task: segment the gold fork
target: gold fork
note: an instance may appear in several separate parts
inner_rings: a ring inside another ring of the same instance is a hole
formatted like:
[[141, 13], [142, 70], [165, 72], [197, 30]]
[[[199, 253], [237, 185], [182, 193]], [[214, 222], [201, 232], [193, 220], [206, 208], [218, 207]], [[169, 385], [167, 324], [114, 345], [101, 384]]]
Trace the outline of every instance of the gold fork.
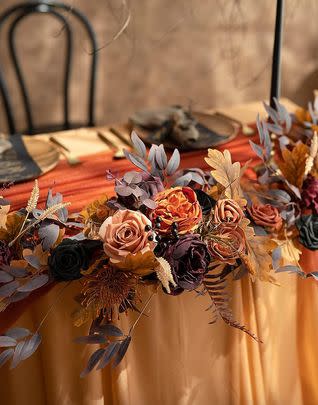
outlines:
[[64, 156], [70, 166], [74, 166], [78, 165], [82, 163], [76, 156], [71, 153], [71, 152], [66, 146], [53, 136], [50, 136], [49, 139], [52, 143], [59, 147], [59, 149], [60, 153]]

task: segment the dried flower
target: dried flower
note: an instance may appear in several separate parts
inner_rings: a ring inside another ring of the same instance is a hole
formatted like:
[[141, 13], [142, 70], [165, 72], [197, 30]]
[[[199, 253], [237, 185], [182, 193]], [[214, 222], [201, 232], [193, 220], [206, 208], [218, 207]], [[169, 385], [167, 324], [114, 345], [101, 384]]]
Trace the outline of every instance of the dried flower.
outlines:
[[104, 263], [97, 267], [95, 272], [89, 275], [85, 276], [85, 281], [82, 291], [83, 299], [81, 303], [84, 307], [88, 308], [97, 316], [99, 316], [101, 311], [104, 316], [111, 314], [113, 307], [123, 304], [127, 299], [131, 300], [131, 292], [135, 290], [137, 284], [138, 278], [129, 272], [122, 272]]
[[155, 224], [157, 218], [161, 218], [161, 226], [158, 233], [165, 234], [170, 233], [174, 223], [177, 225], [179, 234], [183, 234], [194, 231], [198, 226], [202, 218], [202, 211], [195, 192], [190, 187], [176, 187], [160, 192], [156, 197], [157, 206], [152, 214], [152, 219]]
[[318, 215], [303, 215], [297, 220], [296, 225], [299, 231], [299, 237], [300, 243], [310, 250], [318, 250]]
[[214, 222], [216, 223], [225, 222], [238, 223], [243, 219], [244, 215], [242, 208], [240, 206], [235, 200], [231, 199], [221, 199], [219, 200], [218, 200], [214, 209]]
[[130, 254], [145, 253], [148, 251], [153, 251], [155, 244], [150, 236], [151, 234], [151, 221], [144, 215], [138, 211], [124, 210], [119, 210], [112, 216], [107, 218], [101, 226], [99, 234], [104, 243], [104, 250], [106, 254], [114, 263], [122, 261]]
[[152, 201], [156, 195], [160, 192], [164, 190], [163, 184], [160, 178], [143, 171], [144, 172], [130, 172], [126, 173], [124, 177], [120, 180], [116, 180], [115, 186], [115, 190], [118, 196], [118, 202], [128, 209], [137, 210], [143, 205], [147, 206], [149, 208], [154, 208], [155, 206], [154, 202]]
[[268, 228], [272, 232], [281, 230], [282, 225], [282, 219], [279, 212], [277, 208], [269, 204], [261, 205], [263, 204], [257, 204], [255, 203], [248, 207], [248, 211], [252, 220], [253, 220], [255, 224]]
[[70, 239], [64, 239], [52, 252], [52, 253], [48, 260], [50, 272], [55, 279], [59, 281], [74, 280], [82, 277], [81, 271], [88, 269], [92, 256], [93, 251], [101, 247], [100, 241], [92, 241], [88, 240], [84, 241], [78, 241]]
[[231, 264], [236, 259], [240, 257], [240, 255], [244, 253], [246, 249], [245, 236], [244, 232], [238, 225], [231, 223], [221, 223], [217, 230], [217, 234], [210, 236], [207, 240], [208, 247], [210, 252], [213, 257], [217, 259]]
[[308, 176], [303, 185], [303, 189], [301, 195], [302, 199], [301, 203], [303, 208], [312, 210], [313, 214], [318, 214], [318, 179], [313, 176], [309, 175]]
[[105, 195], [89, 204], [81, 213], [81, 214], [84, 219], [86, 223], [90, 220], [94, 222], [94, 223], [98, 223], [100, 224], [110, 215], [111, 211], [111, 210], [107, 204], [108, 202], [108, 197]]
[[198, 287], [203, 280], [204, 276], [208, 270], [208, 265], [210, 261], [210, 256], [206, 245], [197, 234], [189, 234], [183, 236], [173, 244], [169, 245], [164, 253], [164, 257], [170, 265], [173, 276], [178, 288], [176, 289], [172, 289], [173, 292], [181, 292], [184, 290], [192, 290]]
[[162, 285], [169, 294], [171, 292], [170, 287], [170, 283], [171, 283], [173, 287], [177, 287], [176, 281], [175, 283], [171, 270], [171, 267], [167, 260], [166, 261], [163, 257], [159, 257], [157, 258], [158, 266], [154, 269], [156, 270], [156, 274], [158, 278]]

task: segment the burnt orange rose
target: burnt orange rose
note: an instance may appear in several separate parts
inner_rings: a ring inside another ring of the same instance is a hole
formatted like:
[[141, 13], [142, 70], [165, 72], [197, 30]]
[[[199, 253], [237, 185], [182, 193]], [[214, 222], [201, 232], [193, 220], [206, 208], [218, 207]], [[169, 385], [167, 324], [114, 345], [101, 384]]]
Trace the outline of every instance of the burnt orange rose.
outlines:
[[193, 231], [196, 229], [202, 218], [202, 211], [195, 192], [190, 187], [175, 187], [161, 192], [157, 194], [155, 199], [157, 206], [152, 214], [152, 219], [155, 224], [156, 218], [160, 217], [161, 221], [161, 225], [159, 233], [163, 234], [170, 233], [172, 228], [172, 224], [176, 222], [178, 229], [178, 233], [182, 235]]
[[115, 263], [125, 260], [129, 254], [145, 253], [154, 249], [155, 243], [147, 238], [152, 234], [147, 228], [151, 229], [151, 221], [144, 215], [138, 211], [124, 210], [119, 210], [112, 216], [107, 218], [100, 227], [99, 234], [104, 242], [104, 250], [107, 256]]
[[243, 210], [242, 209], [238, 203], [234, 200], [230, 199], [221, 199], [217, 201], [217, 202], [214, 209], [214, 220], [216, 223], [223, 222], [237, 223], [241, 221], [244, 216]]
[[207, 243], [209, 251], [213, 257], [219, 260], [231, 263], [235, 259], [245, 252], [246, 248], [244, 231], [240, 227], [235, 224], [230, 224], [222, 223], [218, 228], [218, 232], [215, 238], [211, 238]]
[[248, 209], [249, 214], [256, 225], [262, 226], [267, 228], [272, 232], [281, 230], [282, 225], [282, 219], [279, 212], [277, 208], [269, 204], [261, 205], [263, 204], [252, 204]]

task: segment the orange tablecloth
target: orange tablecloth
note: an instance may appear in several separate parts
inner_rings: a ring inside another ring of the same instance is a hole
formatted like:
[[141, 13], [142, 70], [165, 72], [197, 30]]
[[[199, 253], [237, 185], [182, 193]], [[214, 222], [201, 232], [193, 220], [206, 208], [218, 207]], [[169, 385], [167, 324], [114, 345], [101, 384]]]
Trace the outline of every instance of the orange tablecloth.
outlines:
[[[105, 193], [113, 194], [113, 182], [106, 180], [106, 170], [110, 169], [115, 173], [121, 175], [128, 170], [133, 170], [134, 166], [129, 163], [126, 159], [118, 160], [112, 160], [113, 153], [109, 151], [107, 152], [82, 157], [83, 164], [73, 167], [68, 166], [67, 161], [61, 161], [55, 169], [39, 178], [39, 183], [41, 194], [39, 204], [44, 202], [49, 187], [63, 194], [64, 200], [72, 203], [70, 210], [76, 212], [82, 209], [86, 204]], [[237, 160], [243, 163], [250, 159], [256, 159], [248, 143], [250, 138], [240, 135], [232, 141], [219, 147], [220, 150], [229, 149], [233, 155], [233, 160]], [[4, 191], [3, 195], [12, 202], [12, 208], [17, 209], [25, 206], [33, 186], [33, 182], [25, 182], [27, 183], [18, 184], [9, 189]], [[207, 168], [204, 158], [208, 153], [205, 151], [183, 153], [181, 166], [185, 168], [194, 167]]]
[[[73, 297], [78, 291], [77, 282], [68, 289], [63, 300], [57, 304], [43, 330], [43, 341], [37, 353], [12, 372], [5, 368], [0, 371], [0, 403], [6, 405], [98, 405], [208, 405], [212, 404], [273, 405], [280, 404], [303, 405], [318, 404], [318, 393], [316, 377], [318, 371], [317, 326], [318, 303], [317, 284], [311, 280], [302, 281], [293, 276], [283, 274], [278, 277], [282, 287], [257, 282], [253, 284], [246, 278], [233, 284], [233, 307], [236, 318], [247, 325], [262, 338], [265, 344], [258, 344], [242, 333], [228, 327], [221, 322], [209, 326], [210, 314], [204, 311], [209, 305], [208, 297], [195, 298], [193, 294], [185, 294], [173, 298], [159, 293], [153, 300], [148, 318], [144, 318], [138, 326], [125, 360], [117, 369], [94, 372], [82, 381], [78, 377], [89, 354], [94, 348], [84, 350], [72, 342], [73, 337], [87, 333], [85, 328], [74, 329], [70, 320], [70, 314], [75, 307]], [[112, 184], [105, 181], [105, 171], [110, 168], [121, 173], [129, 168], [126, 161], [112, 161], [109, 153], [83, 158], [84, 164], [76, 168], [68, 168], [63, 161], [55, 170], [40, 178], [42, 203], [49, 186], [61, 192], [67, 200], [72, 202], [72, 210], [77, 211], [88, 202], [102, 193], [112, 192]], [[16, 324], [35, 330], [44, 313], [54, 300], [60, 287], [57, 286], [33, 303]], [[243, 162], [253, 157], [247, 138], [240, 136], [231, 143], [222, 147], [230, 149], [234, 159]], [[33, 183], [16, 185], [5, 193], [6, 198], [11, 199], [15, 208], [25, 205]], [[184, 154], [183, 166], [204, 167], [203, 152]], [[120, 319], [120, 326], [126, 331], [135, 318], [134, 313]], [[315, 260], [311, 257], [311, 263], [306, 262], [308, 266], [314, 266]]]

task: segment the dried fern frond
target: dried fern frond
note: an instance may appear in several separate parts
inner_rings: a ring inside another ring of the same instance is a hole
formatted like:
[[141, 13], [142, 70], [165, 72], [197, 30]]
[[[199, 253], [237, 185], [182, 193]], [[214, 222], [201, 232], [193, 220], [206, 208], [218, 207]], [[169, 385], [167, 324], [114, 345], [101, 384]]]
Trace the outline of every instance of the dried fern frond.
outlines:
[[36, 208], [39, 197], [39, 193], [40, 193], [38, 185], [38, 180], [35, 180], [35, 182], [29, 199], [27, 205], [26, 209], [27, 213], [31, 213], [33, 209], [35, 209]]
[[176, 284], [173, 278], [173, 276], [171, 272], [171, 267], [169, 263], [162, 257], [158, 257], [157, 260], [159, 264], [159, 266], [157, 266], [155, 270], [158, 278], [161, 283], [168, 293], [170, 293], [171, 292], [169, 283], [171, 283], [176, 288]]
[[220, 318], [227, 324], [232, 327], [236, 328], [246, 333], [250, 336], [256, 341], [261, 342], [261, 340], [244, 325], [235, 320], [231, 309], [229, 305], [229, 297], [226, 291], [227, 284], [226, 275], [227, 275], [226, 268], [224, 264], [222, 264], [210, 270], [205, 277], [203, 283], [211, 299], [212, 303], [208, 309], [213, 311], [213, 318], [210, 324], [214, 323]]
[[318, 149], [318, 136], [316, 131], [315, 131], [312, 139], [311, 142], [310, 148], [309, 155], [307, 158], [305, 165], [305, 169], [304, 176], [307, 176], [313, 168], [315, 159], [317, 157]]

